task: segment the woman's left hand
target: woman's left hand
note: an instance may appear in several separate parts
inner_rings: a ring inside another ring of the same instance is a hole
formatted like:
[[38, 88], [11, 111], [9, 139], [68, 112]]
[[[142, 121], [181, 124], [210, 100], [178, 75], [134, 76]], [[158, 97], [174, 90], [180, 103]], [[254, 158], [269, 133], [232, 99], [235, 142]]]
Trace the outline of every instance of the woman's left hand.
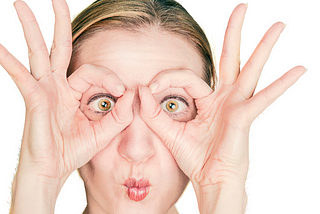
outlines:
[[[246, 5], [240, 4], [235, 9], [230, 18], [227, 29], [220, 63], [219, 86], [214, 91], [192, 71], [164, 71], [158, 74], [148, 87], [140, 87], [141, 111], [141, 116], [148, 125], [159, 137], [171, 152], [179, 166], [190, 179], [195, 188], [198, 197], [197, 189], [201, 189], [203, 197], [211, 192], [205, 188], [222, 184], [243, 186], [243, 191], [249, 164], [248, 143], [250, 126], [256, 117], [292, 85], [305, 73], [306, 69], [301, 66], [295, 67], [260, 92], [253, 95], [262, 70], [274, 46], [285, 26], [282, 22], [275, 23], [267, 32], [240, 73], [240, 40], [241, 30], [246, 10]], [[151, 94], [158, 93], [170, 87], [177, 88], [183, 88], [188, 94], [194, 98], [197, 109], [197, 115], [195, 119], [188, 122], [174, 121], [164, 112]], [[210, 197], [206, 200], [215, 200]]]

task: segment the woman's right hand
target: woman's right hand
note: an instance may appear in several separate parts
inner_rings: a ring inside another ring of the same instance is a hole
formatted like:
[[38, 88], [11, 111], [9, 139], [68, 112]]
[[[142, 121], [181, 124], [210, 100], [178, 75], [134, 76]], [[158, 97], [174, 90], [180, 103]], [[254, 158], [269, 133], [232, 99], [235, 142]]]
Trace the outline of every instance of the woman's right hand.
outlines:
[[[71, 25], [69, 10], [65, 0], [52, 0], [55, 14], [55, 31], [53, 45], [50, 56], [38, 25], [32, 12], [24, 1], [16, 1], [15, 6], [22, 25], [29, 50], [29, 58], [31, 73], [0, 44], [0, 63], [5, 68], [16, 84], [25, 100], [26, 108], [25, 124], [20, 155], [20, 161], [17, 173], [23, 174], [27, 173], [57, 181], [60, 189], [71, 172], [82, 166], [109, 143], [111, 139], [132, 122], [132, 105], [134, 90], [126, 90], [119, 78], [113, 73], [105, 68], [92, 65], [83, 65], [67, 79], [66, 74], [70, 59], [72, 50]], [[92, 86], [103, 88], [116, 97], [120, 97], [112, 111], [100, 120], [91, 122], [79, 109], [81, 96]]]

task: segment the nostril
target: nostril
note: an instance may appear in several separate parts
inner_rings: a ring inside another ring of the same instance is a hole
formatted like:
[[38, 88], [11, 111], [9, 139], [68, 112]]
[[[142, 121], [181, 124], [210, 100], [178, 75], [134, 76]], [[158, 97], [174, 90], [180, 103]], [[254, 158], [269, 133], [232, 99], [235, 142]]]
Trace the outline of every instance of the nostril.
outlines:
[[139, 114], [134, 114], [134, 118], [130, 125], [124, 130], [119, 134], [119, 144], [118, 151], [121, 156], [129, 162], [142, 162], [147, 160], [155, 154], [154, 142], [159, 138], [146, 124], [140, 117]]
[[153, 144], [151, 142], [141, 141], [134, 140], [134, 138], [132, 138], [125, 141], [121, 141], [119, 147], [119, 152], [120, 156], [121, 156], [129, 162], [135, 162], [137, 163], [146, 161], [151, 157], [154, 155], [155, 151]]

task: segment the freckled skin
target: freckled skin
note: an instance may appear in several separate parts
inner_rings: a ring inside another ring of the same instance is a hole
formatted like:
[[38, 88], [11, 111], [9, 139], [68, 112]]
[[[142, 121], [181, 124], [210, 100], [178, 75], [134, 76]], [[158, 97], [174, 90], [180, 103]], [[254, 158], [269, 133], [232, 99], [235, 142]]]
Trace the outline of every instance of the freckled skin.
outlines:
[[[181, 38], [159, 30], [153, 30], [136, 33], [123, 30], [112, 30], [99, 33], [85, 42], [81, 48], [80, 53], [74, 64], [74, 69], [86, 63], [102, 66], [107, 68], [116, 74], [127, 88], [134, 88], [136, 92], [133, 104], [134, 119], [130, 125], [113, 139], [107, 147], [97, 154], [85, 165], [79, 170], [86, 187], [88, 206], [85, 213], [103, 214], [108, 213], [176, 213], [174, 205], [184, 190], [189, 180], [187, 176], [181, 171], [169, 150], [165, 146], [158, 137], [145, 123], [139, 116], [140, 104], [138, 93], [138, 85], [148, 85], [157, 74], [165, 70], [179, 70], [186, 69], [191, 70], [201, 77], [202, 72], [202, 61], [197, 52], [186, 42]], [[149, 194], [142, 200], [137, 202], [129, 198], [124, 183], [130, 176], [136, 179], [147, 178], [150, 182]], [[159, 94], [155, 94], [155, 98], [160, 102], [165, 96], [172, 94], [183, 96], [190, 105], [180, 115], [174, 116], [176, 120], [185, 121], [195, 118], [196, 110], [192, 99], [182, 88], [171, 88]], [[93, 120], [101, 119], [101, 115], [95, 115], [86, 104], [88, 98], [96, 93], [108, 93], [104, 88], [92, 87], [82, 97], [80, 109]]]

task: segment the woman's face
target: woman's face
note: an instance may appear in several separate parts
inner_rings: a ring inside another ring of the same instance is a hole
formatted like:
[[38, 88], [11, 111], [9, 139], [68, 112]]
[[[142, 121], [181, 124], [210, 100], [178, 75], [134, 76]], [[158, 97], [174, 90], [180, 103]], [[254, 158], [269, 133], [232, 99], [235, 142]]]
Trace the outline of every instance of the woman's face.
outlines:
[[[127, 88], [134, 88], [136, 93], [133, 104], [133, 120], [131, 124], [114, 138], [107, 147], [94, 156], [87, 164], [79, 170], [85, 184], [89, 211], [96, 214], [105, 213], [166, 213], [169, 209], [173, 209], [175, 203], [181, 195], [189, 180], [180, 169], [169, 151], [154, 132], [150, 129], [140, 117], [140, 103], [138, 93], [138, 85], [148, 85], [157, 74], [165, 70], [179, 70], [186, 69], [191, 70], [199, 76], [203, 73], [201, 57], [189, 44], [179, 37], [159, 30], [154, 29], [138, 33], [122, 30], [110, 30], [98, 33], [84, 43], [81, 48], [74, 65], [75, 69], [83, 64], [93, 64], [105, 67], [115, 73]], [[192, 98], [182, 88], [171, 88], [163, 92], [155, 95], [155, 97], [169, 116], [178, 121], [187, 121], [193, 119], [196, 114], [196, 109]], [[106, 89], [91, 87], [82, 97], [80, 108], [90, 120], [99, 120], [103, 115], [100, 107], [109, 102], [112, 108], [115, 98], [109, 96]]]

